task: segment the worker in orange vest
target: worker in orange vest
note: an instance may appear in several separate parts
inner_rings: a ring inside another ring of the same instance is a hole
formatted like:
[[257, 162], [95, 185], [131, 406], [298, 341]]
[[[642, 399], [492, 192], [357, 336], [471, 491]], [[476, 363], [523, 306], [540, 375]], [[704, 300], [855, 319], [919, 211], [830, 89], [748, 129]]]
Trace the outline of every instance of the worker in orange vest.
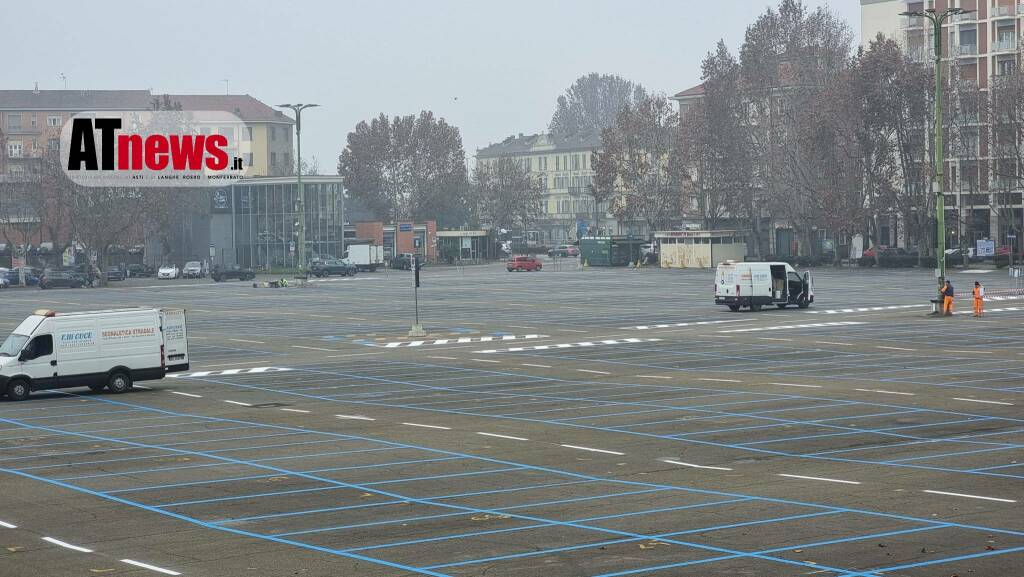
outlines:
[[973, 292], [973, 308], [975, 317], [981, 317], [983, 313], [985, 288], [976, 280]]
[[953, 312], [954, 294], [954, 290], [949, 280], [946, 280], [944, 285], [940, 289], [940, 293], [943, 298], [943, 312], [945, 316], [952, 316]]

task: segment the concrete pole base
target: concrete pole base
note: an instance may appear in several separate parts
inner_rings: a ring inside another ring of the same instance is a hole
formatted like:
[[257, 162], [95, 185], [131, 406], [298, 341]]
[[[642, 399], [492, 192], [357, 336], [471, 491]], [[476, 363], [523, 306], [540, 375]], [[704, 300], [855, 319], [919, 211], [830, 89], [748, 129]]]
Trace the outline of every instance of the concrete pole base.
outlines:
[[408, 334], [409, 337], [424, 337], [428, 334], [421, 325], [417, 324], [412, 326]]

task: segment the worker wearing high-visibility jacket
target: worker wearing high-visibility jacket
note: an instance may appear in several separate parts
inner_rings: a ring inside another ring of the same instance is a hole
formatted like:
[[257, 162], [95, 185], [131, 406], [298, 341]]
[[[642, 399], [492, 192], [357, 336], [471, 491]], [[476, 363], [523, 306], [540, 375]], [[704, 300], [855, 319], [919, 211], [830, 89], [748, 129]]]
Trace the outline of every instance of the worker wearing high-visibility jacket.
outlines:
[[975, 317], [981, 317], [983, 313], [985, 289], [977, 280], [973, 290], [973, 308]]
[[954, 292], [952, 284], [947, 280], [940, 290], [940, 293], [943, 298], [943, 313], [947, 316], [952, 316], [953, 312]]

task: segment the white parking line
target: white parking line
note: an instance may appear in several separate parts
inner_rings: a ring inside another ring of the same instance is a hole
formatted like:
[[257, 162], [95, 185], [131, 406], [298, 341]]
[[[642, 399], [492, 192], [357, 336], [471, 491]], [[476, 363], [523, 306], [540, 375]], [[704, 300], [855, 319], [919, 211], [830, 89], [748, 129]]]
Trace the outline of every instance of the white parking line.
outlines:
[[822, 388], [821, 386], [817, 385], [800, 384], [786, 383], [767, 383], [770, 385], [791, 387], [812, 388]]
[[232, 338], [231, 337], [230, 341], [246, 343], [255, 344], [267, 344], [263, 341], [259, 341], [242, 339]]
[[363, 416], [351, 415], [342, 415], [334, 415], [338, 418], [352, 420], [375, 421], [377, 419]]
[[732, 379], [707, 378], [699, 378], [696, 380], [703, 381], [715, 382], [736, 383], [741, 383], [744, 381]]
[[659, 379], [670, 379], [674, 377], [669, 376], [665, 376], [645, 375], [637, 375], [637, 378]]
[[876, 348], [882, 349], [902, 351], [916, 352], [916, 349], [905, 348], [888, 346], [876, 346]]
[[16, 525], [12, 524], [2, 521], [0, 521], [0, 527], [11, 529], [16, 529], [17, 527]]
[[504, 435], [484, 432], [477, 432], [478, 435], [507, 439], [511, 440], [524, 441], [530, 441], [526, 438]]
[[576, 369], [576, 371], [581, 372], [596, 374], [606, 375], [610, 375], [611, 373], [609, 372], [593, 370], [581, 369]]
[[565, 444], [559, 445], [562, 447], [592, 452], [609, 454], [621, 456], [625, 455], [625, 453], [606, 450]]
[[484, 359], [479, 359], [473, 358], [475, 359], [470, 359], [477, 362], [492, 363], [498, 363], [501, 361]]
[[734, 469], [723, 467], [707, 466], [692, 464], [670, 459], [663, 459], [662, 462], [673, 464], [681, 466], [701, 469], [716, 470], [727, 471], [731, 471]]
[[883, 394], [899, 395], [908, 396], [917, 396], [913, 393], [902, 392], [883, 390], [862, 389], [858, 389], [854, 389], [855, 391], [876, 393]]
[[224, 400], [225, 404], [226, 403], [242, 406], [251, 407], [252, 405], [248, 403], [241, 402], [230, 400]]
[[546, 365], [524, 363], [521, 365], [526, 366], [538, 368], [552, 368], [552, 366]]
[[289, 412], [302, 413], [306, 414], [312, 412], [308, 410], [293, 409], [287, 408], [282, 408], [279, 410]]
[[90, 549], [70, 544], [51, 537], [43, 537], [42, 540], [46, 541], [55, 545], [77, 551], [85, 553], [93, 553], [94, 551]]
[[994, 401], [984, 400], [965, 398], [954, 398], [954, 400], [979, 403], [1000, 405], [1007, 406], [1014, 406], [1013, 403]]
[[851, 343], [844, 343], [824, 341], [815, 341], [816, 344], [832, 345], [837, 346], [855, 346], [855, 344]]
[[930, 490], [925, 490], [922, 492], [933, 494], [959, 497], [976, 499], [1007, 503], [1016, 503], [1016, 500], [1007, 499], [965, 494], [940, 491]]
[[202, 396], [200, 395], [188, 393], [177, 391], [169, 391], [173, 394], [189, 397], [196, 398], [202, 398]]
[[177, 576], [182, 574], [181, 573], [152, 565], [136, 561], [129, 559], [121, 559], [120, 561], [124, 563], [143, 568], [153, 571], [169, 575]]
[[407, 422], [403, 422], [402, 425], [417, 427], [432, 429], [445, 430], [451, 430], [450, 427], [431, 425]]
[[428, 358], [444, 360], [457, 360], [457, 358], [456, 357], [442, 356], [428, 356]]
[[837, 479], [826, 478], [805, 476], [788, 474], [778, 474], [778, 476], [800, 479], [807, 480], [821, 481], [845, 484], [860, 485], [861, 482], [852, 481]]
[[292, 348], [296, 348], [300, 349], [320, 351], [331, 352], [337, 352], [337, 350], [335, 349], [320, 348], [314, 347], [296, 345], [292, 345]]

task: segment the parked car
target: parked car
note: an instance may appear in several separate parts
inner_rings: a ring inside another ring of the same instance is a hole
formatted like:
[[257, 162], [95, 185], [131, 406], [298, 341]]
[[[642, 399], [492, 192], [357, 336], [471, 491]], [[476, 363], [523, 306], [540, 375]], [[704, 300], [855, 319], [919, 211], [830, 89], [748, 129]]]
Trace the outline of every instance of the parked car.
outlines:
[[239, 266], [240, 265], [230, 265], [223, 267], [218, 265], [214, 267], [210, 277], [216, 282], [220, 282], [233, 279], [245, 281], [255, 279], [255, 273], [252, 269]]
[[578, 247], [571, 245], [560, 245], [548, 251], [548, 256], [553, 258], [558, 257], [568, 258], [573, 257], [578, 257], [580, 253]]
[[[391, 268], [403, 270], [411, 270], [413, 258], [417, 255], [410, 253], [402, 253], [391, 259], [390, 264]], [[419, 267], [421, 270], [425, 263], [423, 260], [420, 260]]]
[[147, 265], [139, 264], [131, 264], [126, 267], [127, 276], [131, 278], [142, 278], [155, 276], [153, 268]]
[[109, 268], [106, 272], [106, 278], [108, 282], [113, 281], [122, 281], [126, 279], [125, 271], [120, 268]]
[[507, 261], [506, 266], [508, 272], [525, 272], [540, 271], [542, 268], [542, 264], [536, 257], [528, 256], [517, 256]]
[[[2, 275], [8, 281], [11, 286], [21, 286], [21, 278], [19, 269], [11, 269]], [[26, 268], [24, 278], [25, 286], [35, 286], [39, 284], [39, 275]]]
[[0, 276], [0, 289], [5, 289], [9, 287], [11, 282], [7, 280], [6, 276]]
[[198, 261], [190, 261], [185, 264], [181, 272], [183, 278], [205, 278], [206, 274], [202, 263]]
[[169, 264], [171, 265], [164, 265], [159, 268], [157, 272], [157, 277], [159, 280], [168, 279], [176, 279], [181, 277], [181, 270], [175, 265]]
[[40, 278], [38, 284], [41, 289], [57, 288], [61, 287], [66, 288], [81, 288], [87, 285], [87, 280], [77, 273], [69, 271], [53, 270], [46, 270]]
[[331, 260], [315, 261], [311, 263], [310, 269], [310, 273], [318, 278], [327, 277], [332, 275], [353, 276], [357, 273], [358, 269], [355, 265], [343, 259]]

